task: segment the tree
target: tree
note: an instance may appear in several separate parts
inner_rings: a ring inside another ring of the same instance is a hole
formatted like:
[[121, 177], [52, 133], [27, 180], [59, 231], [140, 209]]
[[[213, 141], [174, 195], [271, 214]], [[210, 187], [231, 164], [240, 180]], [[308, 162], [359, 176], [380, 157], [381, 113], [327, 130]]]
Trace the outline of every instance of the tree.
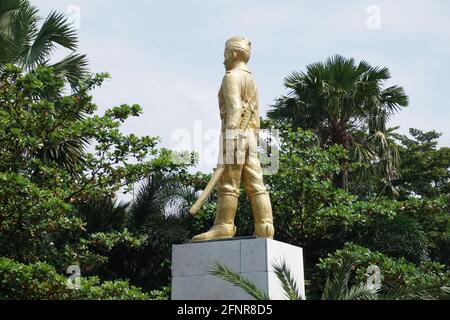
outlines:
[[[31, 266], [43, 262], [55, 269], [58, 274], [65, 273], [67, 267], [74, 264], [79, 265], [83, 274], [88, 274], [108, 262], [108, 253], [121, 245], [139, 249], [145, 242], [145, 236], [134, 234], [111, 221], [104, 228], [104, 222], [96, 221], [95, 212], [83, 211], [85, 204], [114, 198], [118, 192], [129, 192], [135, 183], [158, 172], [180, 167], [172, 162], [173, 155], [170, 151], [157, 148], [158, 138], [125, 135], [120, 132], [120, 125], [131, 116], [140, 116], [141, 108], [137, 105], [123, 105], [109, 109], [102, 115], [95, 115], [97, 108], [88, 92], [100, 85], [107, 75], [98, 75], [86, 81], [86, 88], [73, 95], [67, 96], [59, 95], [50, 101], [41, 97], [40, 92], [60, 92], [65, 84], [51, 69], [39, 67], [25, 74], [19, 67], [8, 65], [0, 76], [0, 249], [2, 256], [16, 263]], [[71, 173], [54, 159], [42, 160], [40, 151], [47, 141], [69, 141], [81, 137], [93, 142], [94, 153], [86, 153], [84, 162], [75, 164]], [[125, 211], [112, 205], [108, 210], [119, 216]], [[76, 116], [81, 110], [86, 114], [81, 118]]]
[[404, 214], [397, 213], [395, 217], [379, 216], [369, 221], [365, 227], [366, 232], [360, 242], [372, 250], [376, 250], [394, 258], [404, 258], [411, 262], [419, 264], [429, 258], [429, 241], [426, 234], [423, 230], [422, 226], [414, 218]]
[[[343, 248], [321, 260], [318, 266], [321, 271], [317, 279], [323, 279], [341, 269], [345, 261], [351, 257], [352, 265], [350, 277], [346, 277], [347, 283], [350, 287], [366, 282], [370, 279], [379, 277], [379, 284], [378, 299], [388, 300], [435, 299], [448, 299], [450, 296], [450, 273], [445, 270], [445, 266], [434, 262], [426, 261], [417, 266], [407, 261], [403, 258], [395, 259], [378, 252], [348, 242]], [[380, 271], [378, 275], [371, 273], [369, 268], [371, 265]], [[321, 289], [327, 285], [322, 281]]]
[[[75, 28], [71, 26], [63, 14], [55, 12], [51, 12], [39, 28], [39, 10], [27, 0], [2, 0], [0, 3], [0, 70], [4, 69], [7, 64], [15, 64], [28, 71], [40, 66], [52, 67], [56, 75], [62, 78], [66, 81], [75, 89], [79, 87], [81, 81], [86, 77], [87, 67], [87, 59], [85, 55], [75, 53], [78, 41]], [[61, 61], [51, 64], [50, 59], [58, 45], [73, 52]]]
[[[397, 86], [383, 88], [385, 82], [391, 78], [390, 71], [386, 68], [373, 67], [363, 60], [357, 65], [353, 59], [337, 55], [324, 62], [320, 62], [309, 65], [306, 72], [295, 72], [286, 78], [285, 85], [289, 91], [287, 95], [279, 98], [267, 116], [279, 123], [286, 122], [292, 124], [293, 128], [311, 129], [319, 136], [322, 145], [330, 146], [336, 144], [343, 146], [352, 162], [359, 162], [369, 165], [381, 161], [386, 161], [384, 176], [387, 181], [393, 181], [398, 175], [399, 160], [395, 148], [389, 143], [387, 123], [391, 115], [408, 105], [408, 98], [402, 88]], [[335, 185], [345, 190], [348, 190], [348, 176], [349, 164], [347, 159], [342, 159], [340, 172], [336, 177]]]
[[67, 277], [56, 272], [55, 268], [45, 263], [39, 262], [28, 265], [22, 264], [10, 259], [0, 257], [0, 300], [104, 300], [160, 300], [164, 292], [151, 292], [150, 294], [144, 293], [138, 288], [130, 285], [125, 281], [109, 281], [101, 282], [98, 277], [82, 277], [80, 280], [80, 290], [73, 290], [67, 286]]
[[316, 263], [318, 259], [329, 252], [335, 251], [348, 241], [351, 234], [351, 227], [363, 217], [351, 210], [351, 205], [356, 201], [355, 197], [341, 190], [333, 187], [333, 175], [339, 171], [339, 162], [346, 154], [341, 146], [321, 147], [317, 137], [314, 133], [298, 129], [294, 131], [285, 127], [281, 132], [280, 140], [279, 169], [278, 174], [266, 176], [265, 181], [271, 194], [273, 209], [276, 214], [274, 219], [277, 240], [289, 243], [303, 247], [305, 251], [305, 259], [309, 264]]
[[[40, 66], [51, 67], [55, 75], [63, 81], [71, 86], [74, 91], [82, 91], [87, 89], [84, 83], [88, 76], [87, 65], [87, 59], [85, 55], [75, 53], [78, 41], [76, 31], [64, 17], [62, 13], [51, 12], [40, 27], [39, 11], [26, 0], [1, 0], [0, 5], [0, 71], [5, 69], [7, 64], [14, 64], [21, 67], [26, 71], [30, 71]], [[54, 137], [44, 142], [39, 152], [39, 156], [44, 162], [48, 159], [54, 160], [73, 174], [75, 173], [75, 166], [85, 161], [85, 148], [89, 141], [84, 136], [65, 140]], [[55, 90], [48, 88], [35, 93], [42, 98], [55, 104], [55, 109], [65, 114], [64, 106], [59, 105], [65, 87]], [[61, 61], [54, 63], [50, 61], [58, 45], [73, 52]], [[87, 110], [80, 109], [69, 116], [80, 119], [84, 117]], [[82, 95], [73, 95], [78, 97]]]
[[[341, 190], [333, 187], [333, 175], [340, 170], [339, 161], [345, 155], [342, 146], [322, 147], [317, 136], [310, 132], [299, 129], [294, 131], [285, 126], [280, 135], [279, 170], [276, 175], [267, 176], [265, 180], [270, 192], [275, 215], [276, 240], [303, 247], [306, 265], [313, 266], [329, 254], [341, 248], [350, 241], [395, 258], [405, 258], [409, 261], [419, 264], [430, 258], [446, 264], [448, 254], [448, 216], [444, 213], [448, 209], [443, 198], [442, 203], [415, 200], [397, 201], [387, 198], [369, 198], [362, 200]], [[313, 267], [305, 269], [305, 277], [312, 277], [315, 271]]]
[[434, 198], [444, 194], [450, 195], [450, 148], [446, 147], [438, 148], [438, 140], [442, 135], [434, 131], [429, 132], [425, 132], [415, 129], [410, 129], [411, 138], [404, 135], [395, 136], [400, 143], [400, 155], [402, 159], [401, 168], [401, 177], [395, 181], [395, 185], [401, 194], [402, 198], [411, 197], [419, 197]]
[[[419, 223], [422, 231], [426, 236], [428, 253], [430, 260], [445, 264], [450, 271], [450, 195], [442, 195], [437, 198], [425, 198], [421, 199], [413, 198], [403, 202], [401, 209], [402, 214], [412, 218]], [[415, 234], [408, 233], [404, 236], [410, 237], [409, 243], [415, 242], [421, 238]], [[404, 244], [400, 243], [396, 246], [399, 248]], [[406, 248], [411, 246], [407, 243]]]
[[[395, 260], [377, 252], [373, 252], [363, 247], [348, 243], [343, 249], [336, 252], [320, 262], [319, 267], [326, 276], [326, 280], [321, 292], [312, 297], [318, 297], [322, 300], [395, 300], [428, 299], [447, 299], [450, 295], [450, 274], [443, 272], [444, 266], [429, 262], [422, 265], [418, 268], [402, 259]], [[257, 300], [270, 300], [269, 296], [252, 282], [245, 277], [222, 264], [214, 262], [209, 273], [242, 289]], [[291, 272], [285, 263], [272, 265], [274, 271], [282, 285], [286, 298], [290, 300], [303, 300], [300, 293], [296, 282]], [[379, 275], [368, 272], [370, 265], [378, 267]]]
[[[111, 249], [104, 247], [97, 247], [95, 252], [108, 258], [108, 262], [95, 270], [95, 274], [100, 275], [106, 279], [127, 278], [132, 284], [147, 290], [159, 289], [168, 286], [171, 272], [171, 255], [172, 245], [185, 242], [191, 237], [193, 218], [188, 215], [187, 200], [195, 197], [180, 182], [180, 178], [183, 174], [182, 168], [175, 167], [171, 170], [169, 166], [160, 171], [154, 172], [142, 183], [133, 202], [127, 204], [126, 212], [120, 216], [122, 221], [119, 225], [111, 226], [111, 223], [117, 223], [116, 211], [121, 211], [121, 206], [114, 206], [110, 199], [109, 204], [98, 208], [97, 215], [99, 219], [95, 225], [103, 225], [102, 229], [99, 229], [95, 232], [109, 232], [112, 226], [112, 231], [119, 232], [125, 228], [133, 235], [144, 240], [137, 246], [130, 246], [125, 242]], [[89, 212], [98, 207], [94, 202], [82, 211]], [[88, 221], [92, 221], [91, 217]]]

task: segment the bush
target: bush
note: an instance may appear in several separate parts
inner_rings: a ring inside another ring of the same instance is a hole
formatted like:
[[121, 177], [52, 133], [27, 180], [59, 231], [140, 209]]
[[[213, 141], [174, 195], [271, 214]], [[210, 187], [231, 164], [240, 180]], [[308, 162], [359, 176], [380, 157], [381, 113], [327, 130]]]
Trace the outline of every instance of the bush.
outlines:
[[3, 300], [147, 300], [153, 298], [157, 299], [165, 296], [160, 292], [154, 292], [150, 294], [144, 293], [138, 288], [130, 285], [125, 281], [109, 281], [101, 283], [98, 277], [81, 278], [80, 290], [73, 290], [67, 287], [67, 278], [57, 273], [53, 267], [47, 264], [40, 262], [28, 265], [21, 264], [9, 259], [1, 257], [0, 260], [0, 299]]
[[403, 257], [412, 262], [416, 263], [420, 263], [428, 258], [428, 240], [419, 223], [412, 218], [404, 215], [398, 215], [392, 219], [384, 218], [373, 221], [368, 227], [367, 246], [372, 249], [378, 251], [395, 258], [399, 258]]
[[445, 264], [450, 271], [450, 195], [442, 195], [441, 197], [434, 199], [411, 199], [404, 203], [403, 212], [414, 218], [421, 226], [427, 237], [428, 241], [430, 259]]
[[358, 246], [352, 243], [348, 243], [342, 250], [338, 250], [336, 253], [321, 261], [318, 265], [320, 272], [316, 276], [320, 279], [326, 279], [329, 274], [335, 269], [344, 256], [351, 255], [355, 261], [352, 281], [352, 285], [366, 282], [368, 277], [367, 272], [369, 266], [374, 265], [379, 267], [381, 272], [382, 294], [388, 294], [395, 290], [408, 291], [412, 293], [418, 294], [426, 292], [428, 298], [432, 297], [437, 298], [441, 297], [441, 288], [450, 286], [450, 272], [445, 272], [445, 266], [438, 263], [428, 261], [421, 263], [419, 267], [405, 260], [404, 258], [396, 259], [391, 258], [381, 253], [372, 251], [364, 247]]

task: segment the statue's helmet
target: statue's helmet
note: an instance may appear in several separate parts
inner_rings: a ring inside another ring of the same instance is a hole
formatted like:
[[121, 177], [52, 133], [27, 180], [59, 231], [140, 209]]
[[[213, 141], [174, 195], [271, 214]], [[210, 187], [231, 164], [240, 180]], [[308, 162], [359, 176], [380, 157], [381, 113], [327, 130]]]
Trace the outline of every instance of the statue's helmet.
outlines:
[[228, 49], [238, 49], [244, 51], [250, 55], [251, 53], [251, 43], [247, 38], [241, 37], [231, 37], [226, 43], [225, 48]]

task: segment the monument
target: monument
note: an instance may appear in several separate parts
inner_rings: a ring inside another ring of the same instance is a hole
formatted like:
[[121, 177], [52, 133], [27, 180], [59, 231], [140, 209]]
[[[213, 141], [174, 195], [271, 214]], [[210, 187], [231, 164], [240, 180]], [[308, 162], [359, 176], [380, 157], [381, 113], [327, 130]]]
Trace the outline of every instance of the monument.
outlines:
[[[251, 201], [253, 214], [255, 222], [255, 236], [273, 239], [274, 232], [271, 201], [263, 180], [262, 170], [257, 151], [257, 138], [260, 128], [260, 120], [257, 85], [247, 64], [251, 55], [251, 42], [243, 37], [234, 37], [227, 41], [224, 55], [225, 59], [224, 63], [226, 71], [219, 94], [219, 104], [222, 123], [221, 136], [221, 156], [218, 169], [213, 177], [211, 185], [217, 184], [218, 192], [218, 198], [216, 218], [213, 228], [209, 231], [193, 238], [193, 242], [200, 241], [233, 238], [237, 232], [234, 222], [240, 190], [240, 185], [242, 180], [247, 194]], [[195, 214], [201, 206], [211, 190], [208, 188], [190, 212]]]
[[[260, 131], [260, 117], [257, 84], [248, 66], [251, 55], [252, 44], [248, 39], [241, 37], [233, 37], [226, 42], [224, 54], [224, 64], [226, 71], [219, 93], [219, 105], [222, 124], [220, 153], [218, 166], [204, 191], [190, 211], [194, 215], [200, 210], [216, 186], [218, 190], [218, 198], [216, 215], [213, 227], [207, 232], [193, 237], [192, 243], [173, 247], [172, 288], [172, 299], [186, 299], [248, 299], [249, 297], [239, 289], [208, 275], [208, 271], [213, 262], [221, 262], [253, 280], [274, 299], [282, 299], [281, 289], [272, 270], [272, 263], [285, 261], [296, 276], [296, 280], [304, 295], [303, 264], [303, 254], [301, 249], [273, 240], [275, 234], [270, 196], [263, 180], [263, 174], [258, 154], [258, 139]], [[236, 232], [235, 220], [240, 192], [241, 181], [250, 200], [254, 219], [254, 233], [252, 238], [244, 239], [234, 239]]]

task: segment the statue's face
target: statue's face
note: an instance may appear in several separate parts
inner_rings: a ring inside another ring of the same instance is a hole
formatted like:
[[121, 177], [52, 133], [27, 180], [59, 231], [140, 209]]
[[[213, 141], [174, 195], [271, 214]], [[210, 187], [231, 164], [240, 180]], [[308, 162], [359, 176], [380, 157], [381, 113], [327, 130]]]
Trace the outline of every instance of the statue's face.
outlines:
[[224, 54], [224, 59], [225, 57], [224, 64], [224, 65], [227, 71], [232, 70], [236, 62], [236, 54], [233, 50], [226, 48]]

